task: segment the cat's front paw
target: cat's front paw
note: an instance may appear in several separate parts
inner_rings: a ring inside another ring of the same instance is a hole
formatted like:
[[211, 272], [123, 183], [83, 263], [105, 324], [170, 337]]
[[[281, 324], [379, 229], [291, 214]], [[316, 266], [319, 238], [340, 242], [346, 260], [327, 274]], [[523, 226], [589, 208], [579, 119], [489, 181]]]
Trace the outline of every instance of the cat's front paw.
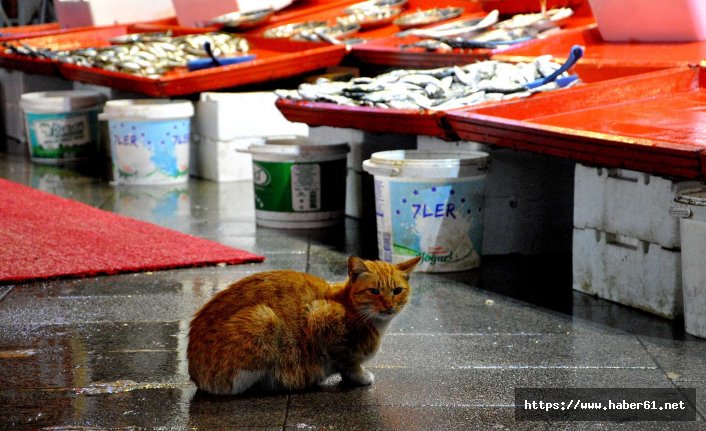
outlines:
[[343, 381], [347, 383], [360, 386], [364, 386], [371, 385], [374, 380], [374, 375], [369, 371], [361, 368], [355, 372], [342, 374]]

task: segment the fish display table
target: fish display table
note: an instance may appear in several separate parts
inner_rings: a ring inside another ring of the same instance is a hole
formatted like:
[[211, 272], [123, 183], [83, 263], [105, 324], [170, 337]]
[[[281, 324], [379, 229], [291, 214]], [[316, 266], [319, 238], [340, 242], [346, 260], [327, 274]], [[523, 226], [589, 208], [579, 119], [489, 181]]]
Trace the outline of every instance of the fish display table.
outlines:
[[706, 70], [700, 67], [672, 69], [624, 78], [616, 82], [608, 81], [567, 90], [562, 94], [547, 94], [542, 97], [492, 106], [465, 109], [446, 113], [445, 120], [462, 139], [479, 141], [495, 145], [561, 157], [596, 166], [624, 168], [662, 176], [686, 179], [706, 180], [706, 116], [702, 113], [706, 98]]
[[[436, 137], [451, 141], [460, 139], [458, 133], [447, 121], [447, 116], [459, 110], [440, 111], [428, 109], [399, 109], [357, 106], [347, 106], [321, 102], [280, 99], [276, 105], [289, 121], [306, 123], [311, 126], [326, 126], [356, 129], [370, 132], [410, 134]], [[577, 74], [587, 89], [598, 83], [606, 81], [609, 86], [617, 87], [627, 77], [663, 70], [656, 66], [625, 65], [614, 64], [605, 66], [594, 63], [584, 63], [580, 62], [573, 67], [573, 73]], [[539, 93], [521, 101], [487, 102], [481, 106], [495, 106], [502, 110], [502, 106], [512, 103], [512, 107], [526, 103], [539, 103], [551, 96], [549, 100], [564, 99], [564, 89], [554, 93]], [[468, 107], [469, 112], [475, 109]], [[579, 99], [576, 103], [583, 103]]]

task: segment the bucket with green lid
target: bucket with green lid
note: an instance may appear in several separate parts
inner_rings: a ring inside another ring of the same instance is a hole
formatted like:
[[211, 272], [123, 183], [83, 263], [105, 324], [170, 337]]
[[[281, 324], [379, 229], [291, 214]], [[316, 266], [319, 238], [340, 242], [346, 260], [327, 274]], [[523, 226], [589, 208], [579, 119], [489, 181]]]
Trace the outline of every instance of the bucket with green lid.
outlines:
[[345, 213], [345, 203], [348, 144], [316, 144], [305, 138], [281, 140], [269, 140], [264, 144], [250, 146], [246, 151], [252, 155], [256, 218], [256, 222], [259, 226], [279, 228], [317, 228], [338, 224], [343, 220]]

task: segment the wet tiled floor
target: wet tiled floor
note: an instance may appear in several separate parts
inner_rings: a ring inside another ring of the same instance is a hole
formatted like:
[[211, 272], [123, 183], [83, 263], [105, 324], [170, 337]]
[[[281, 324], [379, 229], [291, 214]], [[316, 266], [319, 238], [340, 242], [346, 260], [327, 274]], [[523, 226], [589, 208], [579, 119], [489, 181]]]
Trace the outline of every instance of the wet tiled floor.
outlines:
[[[372, 387], [346, 388], [334, 377], [320, 387], [301, 393], [275, 393], [219, 398], [198, 392], [186, 373], [185, 340], [188, 322], [195, 310], [226, 285], [255, 271], [284, 268], [308, 271], [332, 280], [344, 277], [346, 257], [352, 253], [375, 258], [375, 227], [349, 218], [340, 228], [312, 231], [271, 230], [255, 227], [251, 184], [244, 182], [220, 184], [193, 179], [184, 187], [122, 189], [74, 170], [28, 164], [23, 157], [0, 154], [0, 176], [98, 207], [266, 255], [266, 263], [188, 269], [0, 286], [0, 429], [164, 429], [311, 430], [706, 430], [706, 341], [683, 334], [682, 325], [571, 291], [570, 256], [486, 257], [480, 269], [457, 274], [414, 274], [415, 296], [405, 312], [394, 321], [378, 355], [368, 365], [377, 378]], [[697, 388], [697, 420], [686, 422], [515, 422], [514, 389], [519, 387]]]

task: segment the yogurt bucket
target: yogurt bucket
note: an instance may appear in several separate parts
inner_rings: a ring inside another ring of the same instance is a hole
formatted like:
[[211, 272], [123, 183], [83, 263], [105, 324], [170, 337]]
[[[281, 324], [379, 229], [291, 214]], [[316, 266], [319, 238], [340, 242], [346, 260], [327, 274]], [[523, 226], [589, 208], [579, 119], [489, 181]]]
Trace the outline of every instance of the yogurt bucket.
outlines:
[[192, 103], [186, 100], [136, 99], [108, 101], [98, 119], [108, 122], [114, 181], [118, 184], [139, 185], [176, 184], [187, 182], [189, 175], [190, 118], [195, 114]]
[[252, 155], [256, 218], [257, 225], [265, 227], [284, 228], [317, 228], [338, 224], [343, 220], [345, 213], [345, 200], [348, 144], [313, 144], [305, 139], [285, 140], [269, 141], [263, 145], [251, 145], [246, 151]]
[[363, 169], [374, 176], [378, 245], [380, 259], [389, 262], [398, 263], [416, 256], [423, 257], [416, 269], [425, 272], [442, 272], [468, 270], [480, 265], [480, 254], [483, 230], [483, 192], [489, 155], [483, 152], [454, 152], [407, 150], [396, 150], [373, 153], [370, 159], [363, 162]]
[[31, 160], [38, 163], [51, 164], [59, 164], [75, 162], [91, 158], [96, 156], [99, 148], [99, 132], [97, 117], [104, 99], [99, 93], [91, 91], [48, 91], [40, 92], [26, 93], [22, 95], [19, 104], [24, 113], [25, 127]]

